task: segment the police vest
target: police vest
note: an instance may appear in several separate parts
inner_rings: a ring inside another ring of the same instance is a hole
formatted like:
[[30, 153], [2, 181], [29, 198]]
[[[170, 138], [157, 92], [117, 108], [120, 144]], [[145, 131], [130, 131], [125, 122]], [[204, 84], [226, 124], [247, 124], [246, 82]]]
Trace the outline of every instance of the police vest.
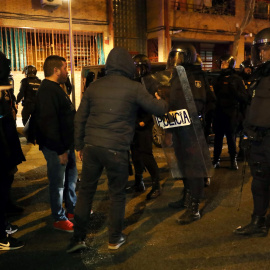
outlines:
[[257, 75], [257, 77], [255, 73], [254, 79], [255, 77], [255, 82], [251, 84], [251, 90], [252, 98], [251, 103], [247, 117], [247, 123], [252, 126], [259, 127], [270, 128], [270, 115], [269, 111], [270, 107], [270, 74], [267, 76], [263, 76], [260, 74]]
[[36, 77], [30, 77], [23, 79], [26, 80], [27, 84], [24, 94], [24, 101], [27, 102], [34, 102], [36, 97], [36, 94], [38, 90], [41, 83], [41, 80]]

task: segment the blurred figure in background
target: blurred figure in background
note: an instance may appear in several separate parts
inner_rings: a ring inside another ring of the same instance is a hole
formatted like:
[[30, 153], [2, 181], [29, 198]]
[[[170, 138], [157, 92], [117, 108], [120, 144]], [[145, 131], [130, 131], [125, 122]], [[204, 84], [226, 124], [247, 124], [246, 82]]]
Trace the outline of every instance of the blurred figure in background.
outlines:
[[22, 100], [22, 104], [23, 108], [21, 113], [22, 115], [22, 121], [24, 126], [25, 126], [31, 114], [33, 113], [35, 106], [36, 97], [37, 91], [41, 83], [41, 80], [36, 76], [37, 72], [36, 66], [30, 65], [26, 67], [25, 67], [24, 71], [26, 78], [22, 79], [20, 89], [18, 94], [16, 104], [18, 105]]

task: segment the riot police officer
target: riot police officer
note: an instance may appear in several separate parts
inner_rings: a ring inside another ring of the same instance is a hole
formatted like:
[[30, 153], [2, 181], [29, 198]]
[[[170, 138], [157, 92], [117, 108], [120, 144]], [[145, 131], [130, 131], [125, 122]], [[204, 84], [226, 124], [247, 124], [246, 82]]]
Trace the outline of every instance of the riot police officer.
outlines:
[[[152, 136], [153, 120], [152, 115], [146, 112], [142, 109], [138, 109], [135, 131], [133, 142], [131, 145], [131, 153], [132, 161], [134, 166], [135, 174], [135, 183], [134, 187], [135, 191], [140, 192], [145, 190], [143, 179], [143, 172], [145, 167], [148, 171], [152, 180], [152, 187], [151, 191], [147, 194], [146, 199], [153, 199], [159, 196], [161, 193], [159, 179], [160, 181], [159, 169], [156, 161], [153, 155], [152, 143]], [[151, 65], [149, 60], [147, 56], [142, 54], [138, 54], [133, 57], [134, 63], [136, 67], [136, 79], [140, 81], [145, 77], [149, 75], [151, 70]], [[151, 90], [150, 80], [145, 80], [144, 83], [148, 91], [152, 94], [155, 94]]]
[[213, 123], [213, 127], [215, 135], [214, 146], [214, 157], [213, 162], [214, 168], [220, 168], [220, 157], [222, 150], [223, 140], [225, 134], [226, 136], [231, 164], [230, 168], [234, 170], [238, 170], [236, 144], [236, 133], [239, 122], [242, 117], [241, 114], [240, 107], [245, 105], [247, 103], [248, 97], [243, 81], [236, 73], [234, 68], [235, 66], [235, 59], [230, 55], [226, 54], [220, 58], [219, 62], [221, 70], [221, 74], [213, 84], [214, 89], [217, 100]]
[[36, 94], [39, 87], [41, 83], [41, 80], [36, 76], [37, 70], [35, 66], [31, 65], [30, 65], [25, 68], [24, 72], [26, 76], [21, 82], [21, 84], [19, 92], [17, 96], [17, 105], [22, 99], [22, 107], [23, 105], [22, 114], [22, 119], [23, 125], [27, 125], [26, 124], [31, 114], [33, 113], [35, 104]]
[[[205, 116], [210, 108], [214, 108], [208, 104], [215, 102], [215, 98], [213, 92], [211, 92], [206, 76], [201, 67], [201, 63], [196, 64], [197, 55], [195, 47], [192, 45], [183, 43], [172, 49], [168, 56], [167, 67], [167, 72], [172, 72], [175, 66], [182, 65], [185, 69], [197, 111], [197, 116], [200, 120], [203, 128], [205, 125]], [[179, 224], [187, 224], [199, 219], [200, 219], [199, 204], [203, 196], [204, 184], [204, 178], [201, 172], [195, 173], [196, 169], [192, 173], [186, 168], [182, 168], [184, 172], [184, 179], [183, 177], [184, 188], [183, 197], [177, 201], [169, 203], [169, 207], [180, 209], [188, 208], [186, 210], [177, 220]], [[186, 142], [186, 145], [190, 145], [191, 149], [182, 149], [185, 147], [181, 141], [188, 140], [192, 140], [189, 138], [181, 138], [177, 139], [177, 131], [172, 130], [172, 140], [175, 153], [178, 162], [178, 166], [183, 167], [190, 167], [182, 164], [183, 159], [183, 155], [192, 152], [192, 142]], [[179, 100], [184, 90], [182, 88], [178, 91], [174, 92], [172, 87], [170, 95], [170, 109], [175, 110], [179, 109]], [[186, 161], [188, 163], [196, 167], [194, 160], [189, 156]], [[207, 148], [208, 155], [209, 157], [209, 152]]]
[[242, 146], [243, 140], [244, 139], [243, 124], [245, 117], [246, 113], [247, 105], [251, 100], [251, 94], [249, 90], [250, 86], [253, 69], [251, 62], [251, 58], [243, 61], [240, 65], [240, 71], [239, 76], [243, 79], [248, 96], [248, 102], [246, 103], [240, 103], [240, 109], [239, 107], [240, 113], [240, 119], [238, 127], [237, 132], [239, 136], [239, 142], [238, 147], [239, 145], [239, 151], [237, 157], [238, 161], [240, 159], [244, 159], [245, 155], [245, 152]]
[[250, 158], [249, 162], [253, 179], [251, 188], [253, 197], [254, 208], [250, 224], [236, 229], [234, 233], [239, 235], [260, 236], [266, 236], [268, 233], [265, 216], [269, 205], [270, 168], [270, 112], [269, 114], [270, 100], [269, 84], [270, 76], [270, 28], [265, 28], [256, 34], [253, 42], [251, 56], [252, 54], [252, 63], [256, 68], [251, 80], [250, 90], [252, 91], [252, 98], [250, 106], [248, 109], [244, 127], [250, 141]]

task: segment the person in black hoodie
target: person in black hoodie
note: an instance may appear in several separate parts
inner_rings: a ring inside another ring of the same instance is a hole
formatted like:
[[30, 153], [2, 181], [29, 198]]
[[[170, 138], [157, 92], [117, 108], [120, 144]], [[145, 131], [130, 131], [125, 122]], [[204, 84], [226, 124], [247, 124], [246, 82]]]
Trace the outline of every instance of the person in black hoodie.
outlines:
[[7, 234], [6, 227], [7, 223], [5, 219], [5, 214], [10, 193], [11, 186], [14, 179], [14, 175], [17, 170], [17, 165], [26, 160], [23, 154], [18, 136], [15, 121], [13, 117], [11, 104], [9, 103], [10, 99], [7, 99], [8, 94], [12, 87], [9, 82], [10, 62], [2, 52], [0, 52], [0, 154], [0, 169], [1, 173], [0, 180], [0, 250], [11, 250], [20, 248], [24, 246], [24, 243], [14, 238]]
[[127, 184], [129, 173], [129, 166], [128, 153], [134, 134], [135, 124], [138, 108], [141, 107], [149, 113], [162, 116], [167, 112], [168, 106], [166, 102], [162, 100], [158, 100], [159, 96], [156, 94], [157, 99], [150, 95], [144, 86], [140, 83], [133, 80], [135, 75], [135, 66], [131, 56], [126, 49], [117, 47], [111, 50], [106, 61], [106, 66], [107, 74], [103, 77], [90, 84], [83, 96], [79, 108], [75, 117], [75, 147], [78, 152], [80, 158], [83, 162], [81, 181], [75, 212], [74, 234], [66, 251], [69, 253], [86, 248], [85, 241], [87, 229], [93, 198], [96, 191], [99, 178], [105, 167], [107, 174], [110, 200], [109, 219], [109, 249], [117, 249], [126, 242], [126, 237], [122, 232], [125, 213], [125, 203], [126, 193], [125, 189]]
[[[74, 209], [77, 197], [75, 191], [78, 173], [77, 172], [74, 148], [74, 123], [75, 109], [68, 96], [63, 90], [60, 85], [66, 82], [68, 73], [66, 60], [58, 55], [53, 55], [46, 58], [44, 65], [44, 72], [45, 78], [42, 82], [37, 93], [35, 110], [34, 114], [36, 119], [36, 141], [44, 155], [47, 162], [47, 172], [50, 185], [49, 187], [50, 193], [50, 200], [52, 215], [55, 221], [53, 225], [55, 229], [73, 233], [73, 223], [68, 220], [74, 218]], [[67, 214], [62, 206], [64, 198]]]

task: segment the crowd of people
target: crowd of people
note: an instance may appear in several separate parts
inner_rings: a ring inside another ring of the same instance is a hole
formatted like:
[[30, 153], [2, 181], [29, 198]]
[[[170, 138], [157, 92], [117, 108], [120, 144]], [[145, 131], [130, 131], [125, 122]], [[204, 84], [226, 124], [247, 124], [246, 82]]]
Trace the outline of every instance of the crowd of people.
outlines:
[[[16, 106], [22, 99], [23, 103], [22, 117], [24, 126], [28, 123], [35, 140], [46, 159], [49, 184], [50, 204], [54, 229], [74, 233], [67, 248], [68, 254], [86, 248], [85, 240], [94, 197], [99, 179], [105, 168], [107, 173], [110, 204], [108, 217], [109, 249], [116, 250], [126, 242], [126, 235], [122, 233], [125, 214], [126, 192], [145, 192], [143, 173], [147, 168], [152, 179], [152, 188], [145, 198], [149, 201], [161, 195], [159, 168], [153, 154], [152, 143], [152, 128], [155, 123], [153, 115], [160, 118], [167, 126], [176, 125], [176, 113], [181, 114], [185, 109], [185, 119], [189, 122], [184, 126], [180, 125], [166, 129], [163, 142], [164, 152], [168, 148], [173, 148], [176, 167], [185, 187], [178, 200], [168, 203], [169, 207], [180, 210], [186, 209], [176, 221], [181, 225], [188, 224], [201, 218], [199, 207], [205, 187], [209, 185], [213, 169], [221, 168], [221, 155], [224, 136], [226, 136], [230, 160], [230, 169], [238, 170], [237, 158], [250, 146], [249, 162], [253, 178], [252, 187], [254, 206], [251, 223], [234, 231], [238, 235], [266, 236], [268, 232], [265, 217], [269, 202], [270, 166], [270, 121], [267, 108], [270, 104], [268, 85], [270, 74], [270, 27], [257, 33], [253, 42], [251, 58], [242, 62], [240, 73], [235, 70], [235, 60], [232, 55], [225, 54], [219, 59], [220, 75], [209, 83], [206, 73], [202, 69], [202, 63], [193, 45], [184, 43], [172, 49], [168, 57], [166, 70], [152, 74], [150, 60], [144, 55], [140, 54], [132, 58], [125, 48], [115, 48], [110, 51], [105, 65], [106, 75], [96, 79], [91, 75], [87, 89], [84, 93], [77, 112], [69, 98], [71, 85], [67, 84], [68, 78], [67, 63], [65, 58], [55, 55], [47, 57], [43, 66], [45, 78], [42, 82], [36, 75], [37, 71], [33, 65], [26, 67], [24, 71], [26, 77], [21, 81], [21, 87], [16, 101], [10, 79], [10, 60], [0, 52], [0, 147], [1, 151], [0, 206], [0, 250], [11, 250], [23, 247], [25, 243], [11, 236], [19, 228], [7, 222], [6, 215], [11, 206], [20, 211], [11, 201], [10, 192], [17, 166], [25, 160], [16, 129]], [[82, 164], [81, 181], [78, 195], [75, 191], [78, 174], [76, 164], [75, 149]], [[213, 161], [211, 162], [209, 150], [206, 141], [211, 129], [215, 135]], [[130, 162], [130, 151], [135, 173], [135, 186], [128, 186]], [[240, 138], [239, 153], [237, 153], [236, 140], [238, 134]], [[249, 139], [250, 144], [241, 145], [245, 135]]]

